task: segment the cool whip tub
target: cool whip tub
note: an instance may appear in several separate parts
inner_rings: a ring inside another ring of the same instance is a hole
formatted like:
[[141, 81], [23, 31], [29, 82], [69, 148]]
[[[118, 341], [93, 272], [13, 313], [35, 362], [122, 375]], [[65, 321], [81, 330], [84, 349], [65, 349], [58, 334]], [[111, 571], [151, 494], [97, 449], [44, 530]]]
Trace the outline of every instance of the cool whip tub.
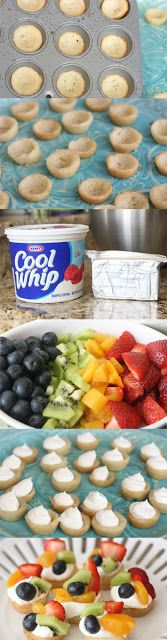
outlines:
[[17, 299], [25, 302], [42, 303], [51, 303], [67, 301], [79, 298], [83, 292], [84, 268], [85, 246], [85, 237], [90, 227], [83, 225], [60, 224], [58, 225], [41, 225], [7, 228], [5, 231], [10, 243], [10, 248], [13, 274], [16, 296]]

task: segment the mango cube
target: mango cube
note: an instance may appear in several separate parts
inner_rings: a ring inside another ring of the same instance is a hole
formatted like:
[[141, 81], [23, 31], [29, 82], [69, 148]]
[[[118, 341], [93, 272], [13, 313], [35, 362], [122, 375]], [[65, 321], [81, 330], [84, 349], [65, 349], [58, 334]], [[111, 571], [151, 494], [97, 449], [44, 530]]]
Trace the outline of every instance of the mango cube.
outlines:
[[96, 370], [93, 377], [93, 385], [94, 383], [94, 382], [103, 383], [108, 383], [109, 376], [108, 367], [108, 362], [106, 361], [102, 363], [101, 363]]
[[104, 340], [101, 344], [102, 347], [105, 352], [106, 353], [113, 345], [116, 341], [116, 338], [113, 336], [109, 337], [106, 338], [106, 336]]
[[100, 344], [97, 343], [95, 339], [88, 339], [85, 343], [85, 347], [87, 351], [93, 355], [98, 358], [100, 358], [104, 356], [104, 350], [102, 349]]
[[117, 361], [115, 357], [112, 357], [110, 360], [111, 364], [113, 364], [113, 365], [119, 374], [122, 374], [124, 370], [123, 366]]
[[90, 408], [94, 413], [98, 413], [105, 405], [108, 401], [107, 397], [106, 397], [102, 394], [96, 389], [92, 388], [86, 393], [82, 399], [83, 404]]
[[84, 368], [79, 371], [80, 374], [86, 382], [91, 382], [93, 377], [95, 373], [97, 368], [98, 368], [99, 364], [98, 360], [94, 357], [92, 357]]

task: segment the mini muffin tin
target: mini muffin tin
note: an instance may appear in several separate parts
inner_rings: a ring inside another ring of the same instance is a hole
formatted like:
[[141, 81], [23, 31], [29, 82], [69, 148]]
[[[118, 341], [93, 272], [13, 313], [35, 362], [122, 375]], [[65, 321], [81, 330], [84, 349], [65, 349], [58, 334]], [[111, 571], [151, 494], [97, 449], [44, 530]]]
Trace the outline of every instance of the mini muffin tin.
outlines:
[[[128, 82], [129, 92], [127, 97], [134, 97], [142, 95], [142, 77], [140, 47], [138, 10], [136, 0], [129, 0], [129, 11], [124, 18], [117, 20], [111, 20], [105, 17], [101, 9], [102, 0], [86, 0], [87, 10], [82, 16], [73, 18], [66, 15], [60, 11], [59, 0], [47, 0], [45, 8], [41, 11], [28, 13], [18, 8], [17, 0], [3, 0], [0, 4], [0, 64], [1, 68], [0, 81], [0, 97], [20, 96], [11, 88], [11, 75], [16, 68], [22, 66], [29, 66], [40, 72], [43, 78], [42, 86], [37, 95], [41, 97], [62, 96], [58, 91], [56, 85], [58, 77], [62, 72], [73, 69], [79, 70], [85, 79], [85, 91], [84, 96], [99, 97], [103, 94], [101, 87], [101, 83], [106, 76], [115, 73], [122, 75]], [[43, 44], [40, 50], [34, 53], [23, 53], [17, 50], [13, 42], [13, 33], [17, 27], [26, 24], [31, 24], [39, 28], [43, 36]], [[58, 48], [58, 40], [62, 32], [71, 31], [77, 31], [84, 37], [85, 45], [85, 51], [79, 56], [72, 56], [63, 55]], [[101, 39], [109, 33], [123, 37], [127, 43], [127, 52], [124, 58], [110, 58], [101, 51]]]

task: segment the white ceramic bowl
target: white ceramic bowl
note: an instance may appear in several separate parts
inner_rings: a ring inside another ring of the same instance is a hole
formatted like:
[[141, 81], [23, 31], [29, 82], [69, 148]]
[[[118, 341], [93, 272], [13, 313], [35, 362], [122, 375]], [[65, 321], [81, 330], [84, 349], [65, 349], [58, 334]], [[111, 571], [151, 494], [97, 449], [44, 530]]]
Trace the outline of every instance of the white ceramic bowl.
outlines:
[[[100, 332], [118, 337], [123, 331], [128, 330], [134, 335], [136, 341], [144, 344], [161, 339], [166, 339], [165, 335], [144, 325], [133, 321], [112, 319], [108, 320], [98, 320], [94, 319], [90, 320], [77, 320], [73, 319], [59, 320], [50, 319], [48, 320], [37, 320], [24, 324], [18, 326], [2, 334], [2, 335], [10, 338], [11, 339], [24, 339], [29, 336], [35, 335], [33, 336], [41, 337], [46, 331], [53, 331], [57, 334], [62, 334], [67, 333], [76, 334], [80, 332], [85, 328], [90, 328]], [[9, 416], [4, 412], [0, 410], [0, 419], [7, 425], [18, 429], [31, 428], [26, 425]], [[163, 426], [167, 426], [167, 417], [147, 427], [143, 425], [143, 428], [147, 429], [151, 428], [152, 429], [162, 428]]]

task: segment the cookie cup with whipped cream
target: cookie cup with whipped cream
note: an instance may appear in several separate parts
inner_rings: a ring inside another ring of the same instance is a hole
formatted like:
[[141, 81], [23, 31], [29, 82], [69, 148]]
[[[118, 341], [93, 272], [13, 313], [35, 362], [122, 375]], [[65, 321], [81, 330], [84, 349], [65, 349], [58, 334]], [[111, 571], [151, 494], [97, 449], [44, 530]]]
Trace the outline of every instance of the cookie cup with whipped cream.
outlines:
[[112, 485], [115, 479], [115, 474], [108, 469], [107, 466], [101, 466], [92, 471], [93, 472], [89, 475], [89, 479], [92, 484], [99, 487], [107, 487]]
[[76, 495], [75, 494], [71, 495], [65, 492], [60, 493], [56, 494], [51, 498], [51, 503], [53, 508], [56, 512], [60, 514], [64, 512], [68, 507], [78, 507], [80, 504], [80, 498]]
[[136, 474], [134, 474], [124, 479], [123, 480], [121, 486], [121, 493], [124, 498], [128, 500], [134, 499], [139, 500], [143, 500], [146, 498], [150, 491], [150, 484], [146, 481], [145, 480], [141, 473], [140, 472]]
[[57, 514], [53, 511], [49, 509], [46, 509], [41, 505], [32, 509], [27, 513], [25, 517], [26, 523], [30, 530], [35, 534], [40, 535], [54, 533], [58, 526], [59, 518]]
[[142, 617], [149, 613], [153, 608], [156, 595], [154, 587], [149, 581], [149, 577], [145, 570], [144, 570], [139, 567], [135, 567], [126, 571], [124, 570], [117, 574], [111, 581], [111, 589], [110, 593], [112, 601], [116, 603], [122, 603], [123, 607], [123, 613], [137, 617]]
[[49, 453], [53, 451], [54, 451], [62, 456], [67, 455], [70, 451], [72, 446], [71, 441], [65, 438], [63, 438], [57, 434], [56, 434], [52, 436], [48, 436], [43, 442], [43, 448]]
[[[63, 587], [64, 581], [70, 579], [76, 572], [76, 561], [75, 554], [71, 551], [66, 548], [65, 543], [63, 544], [64, 541], [56, 539], [52, 539], [44, 542], [44, 551], [41, 555], [36, 558], [36, 562], [40, 564], [42, 568], [41, 578], [50, 582], [52, 587], [54, 588], [58, 587], [59, 589]], [[53, 550], [55, 547], [55, 551]]]
[[55, 488], [59, 491], [64, 491], [70, 493], [71, 493], [76, 490], [79, 486], [81, 482], [81, 475], [74, 470], [71, 470], [67, 467], [63, 467], [59, 469], [57, 469], [53, 472], [52, 479], [52, 483]]
[[103, 454], [102, 459], [103, 463], [107, 466], [109, 470], [114, 471], [119, 471], [125, 469], [129, 462], [129, 457], [127, 454], [123, 453], [117, 448], [113, 448], [112, 450], [107, 451]]
[[3, 466], [11, 470], [15, 473], [19, 473], [20, 475], [23, 473], [25, 466], [25, 462], [18, 457], [18, 456], [13, 453], [3, 460], [2, 465]]
[[81, 513], [77, 507], [70, 507], [64, 511], [61, 515], [59, 520], [59, 524], [62, 531], [66, 534], [73, 537], [84, 535], [89, 531], [91, 524], [91, 520], [89, 516]]
[[162, 514], [167, 514], [167, 487], [163, 487], [155, 489], [154, 489], [150, 492], [149, 497], [149, 501], [153, 507], [154, 507]]
[[25, 464], [30, 464], [34, 462], [37, 458], [39, 452], [38, 448], [32, 447], [30, 447], [26, 444], [24, 444], [20, 446], [14, 448], [13, 453], [14, 454], [20, 458]]
[[93, 492], [89, 492], [81, 506], [81, 509], [83, 513], [92, 517], [97, 511], [101, 510], [110, 509], [112, 508], [112, 504], [108, 501], [104, 494], [101, 493], [97, 491], [91, 491]]
[[112, 448], [114, 448], [118, 449], [121, 453], [130, 454], [135, 449], [135, 445], [133, 442], [122, 436], [119, 437], [114, 439], [111, 444]]
[[3, 465], [1, 465], [0, 468], [0, 490], [7, 490], [11, 488], [19, 481], [21, 474], [20, 470], [17, 470], [15, 471], [8, 468]]
[[119, 537], [124, 530], [126, 526], [127, 522], [126, 518], [116, 511], [115, 512], [111, 509], [107, 509], [102, 511], [98, 511], [92, 518], [92, 526], [95, 532], [101, 536], [109, 537], [110, 538], [115, 537]]
[[155, 479], [159, 480], [163, 479], [167, 479], [167, 461], [163, 456], [159, 455], [148, 459], [146, 463], [146, 466], [148, 475]]
[[141, 448], [140, 454], [140, 458], [145, 462], [150, 458], [157, 456], [163, 455], [163, 451], [153, 442], [152, 442], [145, 445]]
[[131, 525], [138, 528], [145, 529], [151, 528], [155, 526], [159, 519], [160, 515], [160, 513], [158, 509], [154, 507], [149, 503], [147, 499], [145, 501], [137, 502], [131, 504], [129, 508], [128, 515], [128, 519]]
[[56, 469], [61, 468], [66, 466], [67, 462], [66, 458], [64, 457], [62, 457], [54, 451], [51, 452], [44, 455], [40, 462], [40, 465], [44, 472], [50, 474], [52, 474]]
[[92, 471], [97, 468], [100, 464], [100, 461], [97, 459], [95, 450], [93, 448], [93, 450], [85, 452], [78, 457], [78, 458], [74, 460], [74, 465], [77, 470], [81, 473], [88, 473]]
[[48, 599], [51, 587], [49, 582], [41, 578], [42, 567], [38, 564], [34, 564], [24, 564], [19, 566], [18, 568], [9, 578], [6, 585], [8, 598], [13, 607], [20, 613], [28, 613], [32, 612], [34, 603], [45, 604]]
[[30, 502], [33, 498], [35, 494], [35, 490], [33, 485], [32, 478], [25, 478], [12, 487], [12, 489], [16, 497], [21, 500], [25, 500], [26, 502]]
[[90, 640], [97, 637], [103, 640], [125, 640], [134, 629], [135, 627], [135, 621], [127, 615], [123, 615], [121, 605], [120, 603], [116, 603], [110, 602], [106, 603], [98, 602], [91, 605], [85, 606], [80, 622], [79, 627], [81, 634]]
[[27, 504], [26, 500], [20, 499], [18, 499], [14, 493], [15, 492], [11, 490], [0, 496], [0, 518], [3, 520], [11, 522], [17, 521], [21, 519], [25, 514], [27, 510]]
[[76, 444], [79, 449], [85, 451], [90, 451], [95, 449], [98, 447], [100, 440], [95, 435], [90, 432], [85, 432], [85, 430], [82, 434], [79, 433], [76, 440]]

